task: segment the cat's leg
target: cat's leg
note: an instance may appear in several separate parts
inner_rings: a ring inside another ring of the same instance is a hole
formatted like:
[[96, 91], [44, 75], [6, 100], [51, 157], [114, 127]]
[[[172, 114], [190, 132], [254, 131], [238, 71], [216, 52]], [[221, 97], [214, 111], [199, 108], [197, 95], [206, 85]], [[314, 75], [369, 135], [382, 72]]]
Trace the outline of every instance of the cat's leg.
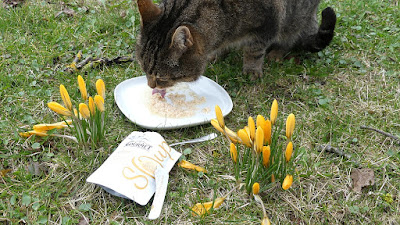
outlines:
[[264, 43], [260, 42], [256, 42], [249, 45], [244, 46], [243, 51], [244, 51], [243, 56], [243, 73], [246, 74], [251, 74], [253, 80], [261, 77], [263, 73], [263, 67], [264, 59], [266, 48]]

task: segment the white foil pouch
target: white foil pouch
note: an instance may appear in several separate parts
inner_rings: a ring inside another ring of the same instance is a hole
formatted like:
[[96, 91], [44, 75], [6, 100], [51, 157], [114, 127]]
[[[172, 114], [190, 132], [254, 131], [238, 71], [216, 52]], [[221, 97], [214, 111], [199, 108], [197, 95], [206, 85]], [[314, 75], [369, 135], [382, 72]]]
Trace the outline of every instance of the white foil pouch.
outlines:
[[156, 190], [156, 176], [155, 172], [159, 173], [162, 172], [165, 176], [158, 175], [158, 177], [164, 177], [158, 185], [158, 190], [165, 190], [160, 192], [163, 193], [162, 202], [157, 201], [157, 204], [162, 204], [158, 208], [162, 206], [165, 195], [166, 187], [168, 179], [168, 174], [178, 159], [180, 158], [181, 154], [170, 147], [159, 133], [153, 132], [139, 132], [135, 131], [125, 138], [117, 148], [101, 166], [92, 174], [87, 178], [87, 182], [93, 183], [99, 185], [108, 192], [114, 195], [132, 200], [141, 205], [146, 205]]

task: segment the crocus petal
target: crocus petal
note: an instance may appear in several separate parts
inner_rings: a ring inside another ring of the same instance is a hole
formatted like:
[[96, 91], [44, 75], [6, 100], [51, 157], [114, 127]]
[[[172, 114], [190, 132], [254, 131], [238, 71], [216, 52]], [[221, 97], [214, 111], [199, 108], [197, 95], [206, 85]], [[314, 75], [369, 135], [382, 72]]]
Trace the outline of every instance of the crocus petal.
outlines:
[[236, 145], [234, 143], [230, 143], [230, 154], [232, 159], [236, 164], [237, 162], [237, 152]]
[[61, 84], [60, 87], [60, 91], [61, 97], [67, 109], [72, 110], [72, 104], [68, 93], [64, 85]]
[[99, 109], [99, 111], [103, 112], [105, 110], [104, 105], [104, 99], [99, 95], [95, 95], [94, 99], [94, 103], [95, 103], [97, 109]]
[[224, 128], [225, 124], [224, 122], [224, 118], [221, 110], [219, 106], [217, 104], [215, 107], [215, 111], [217, 119], [218, 122], [221, 128]]
[[230, 140], [234, 143], [237, 143], [239, 138], [238, 137], [236, 132], [234, 132], [231, 130], [226, 126], [224, 128], [225, 132], [228, 136]]
[[244, 130], [246, 129], [241, 129], [238, 131], [238, 135], [241, 140], [241, 142], [247, 146], [247, 147], [251, 147], [251, 145], [249, 137], [246, 131]]
[[260, 126], [263, 127], [265, 122], [265, 118], [261, 115], [257, 115], [256, 122], [256, 127]]
[[75, 117], [80, 118], [80, 116], [77, 110], [78, 109], [73, 108], [75, 109], [73, 109]]
[[68, 127], [72, 122], [72, 120], [66, 120], [68, 121], [64, 121], [50, 124], [38, 124], [33, 126], [33, 130], [40, 132], [47, 131], [54, 129], [62, 129]]
[[194, 170], [200, 172], [207, 173], [207, 172], [204, 168], [193, 164], [185, 160], [181, 160], [178, 164], [178, 166], [184, 168]]
[[264, 216], [261, 222], [261, 225], [271, 225], [269, 218], [265, 216], [265, 218]]
[[88, 102], [89, 106], [89, 109], [92, 116], [95, 115], [95, 105], [94, 101], [92, 97], [89, 97], [89, 104]]
[[282, 184], [282, 188], [285, 190], [289, 189], [291, 186], [293, 182], [293, 176], [291, 175], [287, 175], [284, 180]]
[[252, 191], [254, 195], [257, 195], [259, 193], [260, 187], [259, 183], [255, 182], [252, 187]]
[[293, 149], [293, 143], [291, 142], [290, 141], [287, 145], [285, 153], [286, 162], [290, 162], [289, 161], [292, 155]]
[[82, 98], [85, 102], [86, 101], [88, 96], [87, 93], [86, 85], [84, 80], [80, 74], [77, 79], [78, 79], [78, 83], [79, 89], [81, 93]]
[[272, 125], [274, 125], [277, 118], [278, 112], [278, 104], [276, 99], [274, 99], [274, 100], [271, 107], [270, 118]]
[[105, 85], [103, 80], [102, 79], [98, 79], [96, 82], [96, 88], [98, 95], [100, 95], [104, 100], [105, 98]]
[[195, 216], [199, 216], [203, 215], [208, 212], [211, 208], [213, 208], [215, 209], [220, 207], [224, 201], [225, 199], [225, 197], [219, 197], [221, 198], [216, 198], [215, 201], [208, 202], [202, 203], [198, 203], [193, 207], [192, 208], [192, 215]]
[[266, 120], [262, 127], [264, 132], [264, 144], [266, 144], [270, 145], [271, 143], [271, 126], [272, 128], [271, 122], [270, 120]]
[[48, 136], [48, 135], [45, 131], [41, 131], [31, 130], [33, 131], [22, 132], [18, 134], [22, 137], [29, 137], [33, 135], [40, 136]]
[[218, 119], [211, 119], [211, 123], [215, 129], [222, 133], [224, 133], [224, 131], [219, 124], [217, 120]]
[[286, 137], [289, 139], [291, 139], [292, 136], [294, 131], [295, 125], [295, 116], [294, 114], [290, 114], [287, 118], [286, 123]]
[[271, 176], [271, 183], [275, 182], [275, 177], [273, 173]]
[[255, 135], [255, 128], [256, 130], [254, 120], [252, 117], [249, 117], [248, 120], [248, 125], [250, 138], [253, 142], [254, 141]]
[[49, 108], [55, 112], [61, 115], [66, 116], [70, 116], [72, 115], [71, 111], [70, 111], [66, 108], [62, 106], [62, 105], [56, 102], [49, 102], [48, 105]]
[[264, 133], [262, 128], [260, 127], [262, 126], [258, 126], [256, 132], [256, 139], [255, 137], [256, 149], [257, 153], [261, 153], [262, 149], [263, 149], [264, 139]]
[[262, 153], [263, 160], [262, 163], [266, 168], [269, 166], [269, 162], [271, 153], [270, 146], [263, 146]]
[[79, 106], [79, 111], [83, 118], [88, 119], [90, 118], [90, 114], [89, 107], [84, 103], [80, 103]]

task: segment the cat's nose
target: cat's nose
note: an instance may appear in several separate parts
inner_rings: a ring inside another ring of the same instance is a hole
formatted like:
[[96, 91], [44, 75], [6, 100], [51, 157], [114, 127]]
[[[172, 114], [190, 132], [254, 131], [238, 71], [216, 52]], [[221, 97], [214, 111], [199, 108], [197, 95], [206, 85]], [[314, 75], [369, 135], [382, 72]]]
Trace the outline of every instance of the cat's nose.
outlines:
[[157, 84], [156, 82], [156, 78], [153, 76], [148, 76], [147, 81], [148, 79], [148, 86], [151, 88], [155, 88]]

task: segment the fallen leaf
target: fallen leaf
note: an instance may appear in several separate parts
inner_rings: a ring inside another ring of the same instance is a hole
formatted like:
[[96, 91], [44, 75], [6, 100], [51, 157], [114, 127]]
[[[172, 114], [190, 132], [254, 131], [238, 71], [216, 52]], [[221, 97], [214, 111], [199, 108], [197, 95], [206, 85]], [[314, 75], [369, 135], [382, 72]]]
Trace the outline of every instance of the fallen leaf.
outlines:
[[7, 173], [11, 172], [11, 169], [3, 169], [5, 170], [1, 170], [0, 173], [0, 177], [5, 177]]
[[79, 219], [79, 221], [77, 225], [89, 225], [89, 219], [83, 216]]
[[43, 174], [42, 173], [46, 174], [48, 171], [48, 167], [43, 163], [33, 162], [33, 163], [26, 165], [26, 170], [30, 173], [35, 176], [39, 176]]
[[361, 169], [353, 169], [351, 173], [351, 177], [353, 181], [353, 191], [360, 193], [362, 188], [366, 186], [369, 186], [374, 185], [374, 172], [372, 169], [368, 168], [365, 168]]

